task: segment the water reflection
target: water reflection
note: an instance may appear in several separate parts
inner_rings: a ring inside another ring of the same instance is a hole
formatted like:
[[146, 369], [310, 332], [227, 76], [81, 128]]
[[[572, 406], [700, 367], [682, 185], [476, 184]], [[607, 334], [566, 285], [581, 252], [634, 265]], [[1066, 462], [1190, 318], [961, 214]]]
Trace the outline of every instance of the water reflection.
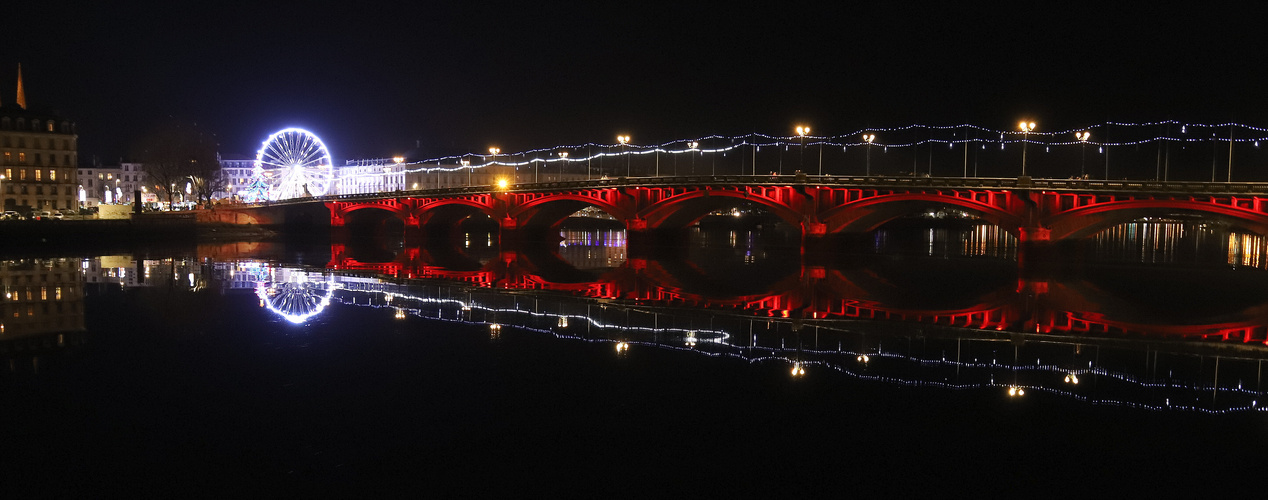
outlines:
[[607, 269], [618, 267], [626, 261], [626, 250], [625, 231], [621, 230], [580, 231], [576, 230], [563, 230], [561, 234], [558, 253], [562, 259], [575, 268], [584, 270]]
[[[75, 259], [24, 259], [0, 261], [0, 285], [3, 289], [3, 303], [0, 307], [0, 341], [6, 343], [0, 349], [7, 350], [21, 346], [32, 348], [38, 346], [64, 346], [68, 340], [65, 334], [84, 332], [84, 320], [82, 278]], [[25, 341], [14, 345], [13, 341]]]
[[[581, 297], [539, 294], [439, 282], [393, 281], [331, 272], [318, 279], [316, 270], [277, 268], [270, 275], [306, 276], [303, 281], [324, 285], [308, 289], [308, 302], [327, 295], [334, 304], [382, 309], [397, 319], [416, 317], [431, 321], [484, 325], [495, 339], [510, 330], [548, 334], [563, 340], [610, 343], [618, 356], [643, 348], [679, 350], [712, 357], [739, 358], [751, 364], [783, 363], [794, 377], [815, 376], [825, 371], [859, 380], [885, 384], [951, 390], [998, 390], [1002, 397], [1058, 396], [1097, 405], [1112, 405], [1154, 410], [1221, 412], [1261, 410], [1263, 349], [1246, 349], [1236, 354], [1163, 348], [1145, 342], [1129, 343], [948, 328], [880, 329], [853, 322], [748, 317], [660, 307], [628, 307]], [[274, 281], [257, 286], [286, 289], [286, 284]]]
[[1268, 249], [1265, 245], [1263, 236], [1237, 228], [1231, 224], [1201, 219], [1168, 218], [1167, 217], [1143, 219], [1113, 226], [1095, 235], [1092, 244], [1092, 255], [1099, 260], [1159, 264], [1191, 263], [1208, 264], [1223, 264], [1233, 267], [1246, 267], [1258, 269], [1268, 269]]
[[[692, 229], [687, 250], [669, 255], [629, 255], [623, 231], [565, 231], [557, 248], [502, 248], [488, 233], [466, 233], [457, 245], [441, 241], [363, 252], [337, 243], [320, 253], [324, 266], [294, 265], [294, 257], [259, 259], [269, 248], [204, 247], [192, 256], [154, 259], [123, 255], [73, 259], [35, 259], [0, 261], [5, 300], [0, 319], [0, 352], [15, 353], [28, 338], [49, 349], [72, 345], [85, 337], [83, 302], [86, 290], [160, 290], [164, 302], [174, 297], [255, 294], [259, 306], [300, 329], [344, 307], [379, 308], [404, 325], [415, 319], [481, 326], [492, 339], [532, 331], [571, 341], [609, 343], [618, 357], [647, 348], [676, 350], [761, 364], [784, 364], [783, 371], [798, 378], [832, 374], [870, 382], [951, 390], [989, 390], [1011, 399], [1053, 395], [1093, 404], [1214, 412], [1260, 410], [1262, 362], [1268, 355], [1268, 291], [1261, 286], [1262, 238], [1195, 221], [1140, 221], [1104, 232], [1089, 242], [1086, 259], [1042, 272], [1019, 268], [1016, 239], [992, 226], [888, 228], [875, 234], [878, 247], [862, 253], [815, 258], [763, 240], [760, 232]], [[196, 297], [177, 309], [162, 301], [156, 309], [193, 312], [206, 304]], [[1213, 258], [1221, 269], [1170, 265], [1178, 261], [1209, 264]], [[363, 262], [358, 256], [386, 256]]]

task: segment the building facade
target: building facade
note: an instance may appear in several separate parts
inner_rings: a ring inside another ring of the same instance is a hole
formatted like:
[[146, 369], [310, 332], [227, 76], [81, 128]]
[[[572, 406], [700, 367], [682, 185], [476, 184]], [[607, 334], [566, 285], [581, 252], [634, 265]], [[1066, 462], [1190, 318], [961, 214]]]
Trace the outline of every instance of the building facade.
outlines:
[[240, 155], [225, 155], [219, 159], [224, 184], [220, 191], [213, 194], [213, 198], [233, 198], [249, 185], [252, 179], [255, 165], [255, 159]]
[[5, 210], [34, 211], [70, 210], [78, 208], [78, 200], [76, 168], [77, 162], [77, 136], [74, 123], [52, 113], [27, 110], [19, 69], [17, 100], [12, 103], [0, 102], [0, 146], [2, 166], [0, 188]]

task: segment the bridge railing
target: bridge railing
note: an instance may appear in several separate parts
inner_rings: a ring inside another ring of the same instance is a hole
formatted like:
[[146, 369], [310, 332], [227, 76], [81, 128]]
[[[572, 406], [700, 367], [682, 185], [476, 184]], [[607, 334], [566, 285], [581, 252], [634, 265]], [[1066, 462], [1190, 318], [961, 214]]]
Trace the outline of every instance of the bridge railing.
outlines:
[[1018, 178], [896, 176], [847, 176], [833, 175], [821, 176], [797, 174], [793, 175], [699, 175], [664, 177], [626, 177], [516, 184], [503, 189], [491, 185], [337, 195], [295, 198], [265, 204], [275, 205], [338, 201], [353, 201], [399, 197], [440, 196], [456, 196], [497, 192], [526, 192], [568, 189], [589, 189], [611, 187], [657, 187], [719, 184], [774, 185], [783, 186], [793, 184], [860, 187], [881, 189], [904, 188], [944, 188], [1015, 189], [1115, 193], [1184, 193], [1198, 195], [1235, 195], [1268, 194], [1268, 182], [1210, 182], [1131, 180], [1051, 179], [1022, 177]]

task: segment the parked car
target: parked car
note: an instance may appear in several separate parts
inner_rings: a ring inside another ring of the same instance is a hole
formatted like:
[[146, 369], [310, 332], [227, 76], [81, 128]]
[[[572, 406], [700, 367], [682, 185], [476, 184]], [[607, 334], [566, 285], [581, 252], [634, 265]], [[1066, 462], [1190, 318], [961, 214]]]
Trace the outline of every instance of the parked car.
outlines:
[[52, 219], [52, 213], [49, 211], [39, 211], [36, 217], [37, 220], [47, 220]]
[[22, 218], [18, 212], [14, 211], [4, 211], [2, 216], [0, 218], [7, 220], [21, 220]]
[[60, 211], [53, 211], [50, 215], [51, 218], [55, 220], [61, 220], [64, 218], [64, 214]]

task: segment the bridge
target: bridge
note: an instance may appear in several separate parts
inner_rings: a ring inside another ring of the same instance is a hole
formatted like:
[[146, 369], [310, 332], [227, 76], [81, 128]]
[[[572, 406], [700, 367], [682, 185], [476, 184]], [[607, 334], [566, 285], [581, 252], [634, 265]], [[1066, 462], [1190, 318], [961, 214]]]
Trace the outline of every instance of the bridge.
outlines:
[[280, 225], [306, 218], [313, 224], [338, 228], [367, 223], [381, 223], [387, 216], [403, 222], [407, 234], [429, 228], [444, 231], [474, 216], [494, 220], [503, 233], [548, 234], [577, 211], [591, 206], [612, 216], [636, 239], [642, 233], [685, 228], [710, 213], [746, 203], [757, 205], [799, 230], [807, 240], [838, 234], [867, 233], [894, 219], [938, 209], [957, 209], [995, 225], [1014, 235], [1022, 244], [1078, 240], [1115, 225], [1145, 217], [1184, 214], [1227, 220], [1248, 231], [1268, 235], [1268, 183], [1250, 182], [1132, 181], [1012, 178], [821, 176], [800, 175], [736, 175], [621, 178], [453, 188], [302, 198], [262, 205], [222, 207], [199, 214], [199, 220], [243, 224]]

